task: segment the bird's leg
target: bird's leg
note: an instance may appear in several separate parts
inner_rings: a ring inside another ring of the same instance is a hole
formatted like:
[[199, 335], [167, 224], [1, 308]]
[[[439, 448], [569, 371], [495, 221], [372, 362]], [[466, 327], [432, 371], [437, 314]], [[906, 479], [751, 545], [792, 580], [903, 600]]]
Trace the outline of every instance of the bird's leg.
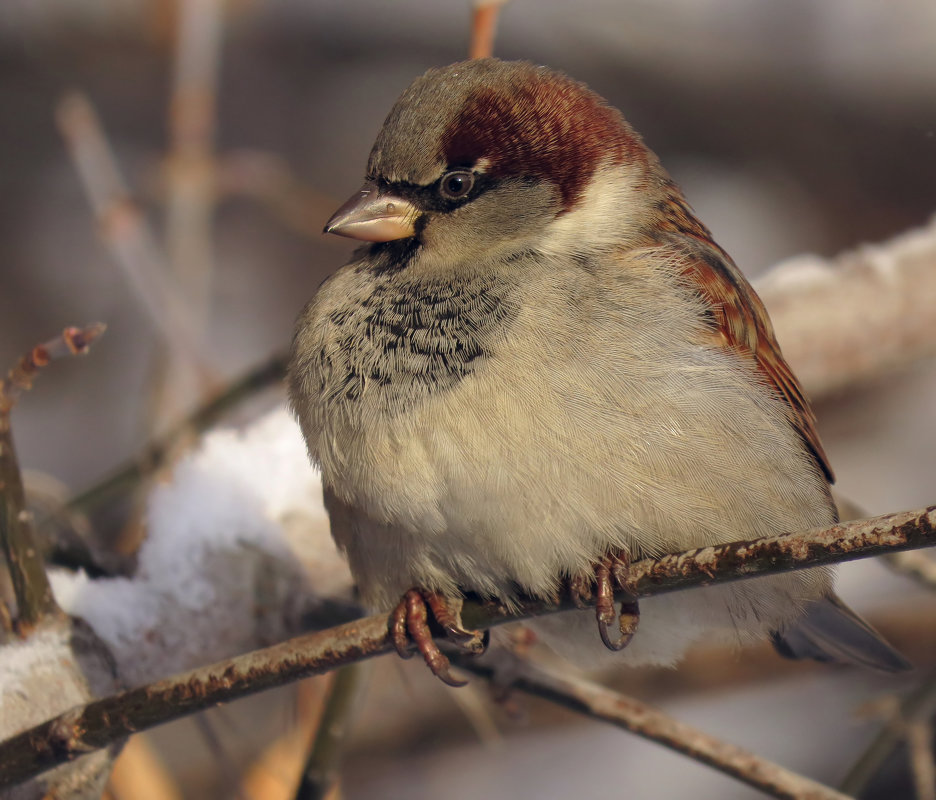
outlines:
[[639, 625], [639, 606], [636, 598], [622, 602], [618, 619], [619, 638], [612, 639], [609, 630], [609, 625], [615, 621], [614, 594], [616, 589], [626, 588], [626, 575], [629, 561], [626, 554], [622, 553], [617, 555], [608, 555], [594, 565], [592, 575], [580, 575], [569, 579], [569, 590], [576, 605], [583, 608], [588, 606], [587, 600], [591, 599], [593, 584], [596, 598], [595, 609], [600, 637], [607, 648], [613, 651], [619, 651], [628, 645]]
[[430, 618], [441, 628], [447, 638], [471, 655], [481, 655], [486, 648], [488, 639], [486, 632], [464, 630], [461, 624], [460, 614], [461, 600], [455, 600], [434, 592], [414, 588], [407, 591], [391, 614], [390, 629], [392, 641], [399, 655], [404, 658], [410, 658], [412, 654], [409, 648], [410, 640], [414, 643], [432, 672], [445, 683], [452, 686], [463, 686], [466, 682], [455, 678], [451, 673], [449, 660], [440, 650], [433, 639]]
[[626, 575], [629, 563], [629, 559], [625, 553], [607, 556], [595, 565], [596, 593], [597, 593], [596, 614], [601, 639], [607, 648], [613, 651], [620, 651], [629, 644], [638, 627], [640, 614], [637, 598], [633, 598], [622, 601], [618, 618], [619, 637], [612, 640], [607, 627], [616, 619], [613, 605], [615, 589], [626, 588]]

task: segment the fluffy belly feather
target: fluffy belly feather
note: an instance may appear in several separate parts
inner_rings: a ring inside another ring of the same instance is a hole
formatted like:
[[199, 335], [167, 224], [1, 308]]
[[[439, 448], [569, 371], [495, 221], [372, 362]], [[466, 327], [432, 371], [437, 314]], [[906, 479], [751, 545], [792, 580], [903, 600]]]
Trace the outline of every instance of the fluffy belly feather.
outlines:
[[[323, 356], [311, 368], [310, 384], [321, 381], [320, 396], [299, 419], [329, 491], [333, 534], [346, 553], [366, 601], [386, 609], [413, 585], [454, 595], [467, 590], [508, 600], [518, 592], [547, 595], [566, 577], [583, 572], [608, 551], [624, 551], [634, 558], [822, 525], [834, 519], [825, 482], [786, 416], [780, 400], [764, 388], [751, 368], [725, 352], [693, 344], [693, 310], [676, 319], [635, 318], [628, 308], [595, 306], [592, 326], [555, 325], [562, 309], [541, 310], [568, 295], [567, 289], [513, 306], [502, 296], [499, 307], [510, 307], [509, 322], [477, 340], [471, 359], [453, 380], [445, 358], [430, 355], [419, 361], [420, 391], [396, 400], [394, 370], [411, 370], [416, 362], [376, 349], [376, 368], [364, 361], [353, 370], [362, 380], [353, 397], [332, 401], [348, 383], [334, 367], [343, 357], [341, 331], [323, 337]], [[778, 628], [798, 614], [802, 604], [830, 587], [827, 572], [814, 571], [646, 601], [642, 630], [622, 657], [633, 662], [671, 663], [701, 629], [737, 638]], [[495, 350], [510, 351], [511, 358], [487, 358]], [[441, 368], [446, 381], [424, 377]], [[546, 630], [570, 614], [542, 624]], [[359, 321], [358, 334], [374, 327]]]

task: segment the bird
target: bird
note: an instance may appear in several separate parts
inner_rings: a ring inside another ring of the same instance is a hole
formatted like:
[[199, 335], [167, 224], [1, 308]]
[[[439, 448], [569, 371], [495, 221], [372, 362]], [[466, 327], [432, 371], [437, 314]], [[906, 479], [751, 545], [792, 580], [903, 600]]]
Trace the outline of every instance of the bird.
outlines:
[[431, 69], [407, 87], [389, 112], [370, 153], [364, 186], [329, 219], [324, 231], [362, 242], [349, 261], [328, 278], [298, 317], [287, 373], [289, 401], [321, 478], [333, 539], [345, 554], [364, 603], [391, 611], [393, 641], [403, 656], [415, 646], [441, 680], [458, 685], [428, 629], [432, 618], [461, 646], [478, 653], [485, 644], [460, 624], [464, 597], [492, 598], [509, 606], [521, 597], [554, 598], [564, 588], [598, 585], [598, 611], [575, 610], [531, 621], [536, 634], [561, 655], [592, 664], [603, 643], [621, 663], [673, 666], [698, 639], [742, 643], [768, 637], [782, 655], [899, 671], [909, 662], [836, 596], [831, 569], [822, 567], [624, 602], [614, 635], [611, 597], [631, 561], [694, 548], [825, 526], [838, 521], [829, 486], [834, 479], [808, 399], [781, 353], [765, 308], [745, 277], [688, 205], [683, 193], [621, 113], [583, 84], [545, 66], [486, 58]]

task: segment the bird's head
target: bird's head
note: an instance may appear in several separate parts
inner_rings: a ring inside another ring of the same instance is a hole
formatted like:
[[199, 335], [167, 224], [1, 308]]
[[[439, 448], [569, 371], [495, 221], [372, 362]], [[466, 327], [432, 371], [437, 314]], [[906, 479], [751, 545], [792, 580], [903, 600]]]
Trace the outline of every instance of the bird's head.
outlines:
[[643, 219], [652, 214], [648, 189], [660, 183], [656, 160], [618, 112], [585, 86], [555, 71], [525, 63], [483, 59], [430, 70], [407, 88], [389, 113], [370, 154], [365, 185], [329, 219], [325, 231], [375, 243], [407, 240], [406, 253], [428, 269], [450, 268], [466, 262], [508, 257], [514, 251], [537, 250], [549, 255], [574, 254], [617, 245], [640, 234]]

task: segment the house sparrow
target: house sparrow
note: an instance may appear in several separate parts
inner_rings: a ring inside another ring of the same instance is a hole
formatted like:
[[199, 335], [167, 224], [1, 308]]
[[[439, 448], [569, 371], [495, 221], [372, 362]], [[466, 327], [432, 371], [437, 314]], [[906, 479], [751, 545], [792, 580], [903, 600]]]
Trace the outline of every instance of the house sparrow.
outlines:
[[[370, 155], [365, 186], [328, 221], [325, 231], [368, 242], [325, 283], [299, 317], [288, 375], [290, 398], [313, 460], [320, 468], [334, 539], [345, 552], [365, 603], [394, 611], [393, 636], [402, 654], [410, 634], [437, 675], [452, 682], [447, 662], [427, 633], [427, 609], [454, 638], [477, 645], [458, 618], [459, 599], [469, 592], [509, 603], [520, 594], [550, 598], [563, 586], [594, 575], [599, 591], [598, 628], [605, 643], [631, 664], [673, 664], [694, 639], [772, 637], [780, 653], [894, 670], [906, 668], [905, 660], [834, 596], [830, 570], [821, 568], [644, 599], [622, 607], [619, 637], [608, 632], [614, 562], [826, 525], [837, 519], [829, 488], [833, 478], [808, 402], [777, 345], [765, 308], [742, 274], [694, 215], [682, 193], [620, 113], [583, 85], [547, 68], [486, 58], [431, 70], [408, 87], [388, 115]], [[532, 623], [555, 649], [593, 662], [598, 639], [585, 611], [572, 611]]]

